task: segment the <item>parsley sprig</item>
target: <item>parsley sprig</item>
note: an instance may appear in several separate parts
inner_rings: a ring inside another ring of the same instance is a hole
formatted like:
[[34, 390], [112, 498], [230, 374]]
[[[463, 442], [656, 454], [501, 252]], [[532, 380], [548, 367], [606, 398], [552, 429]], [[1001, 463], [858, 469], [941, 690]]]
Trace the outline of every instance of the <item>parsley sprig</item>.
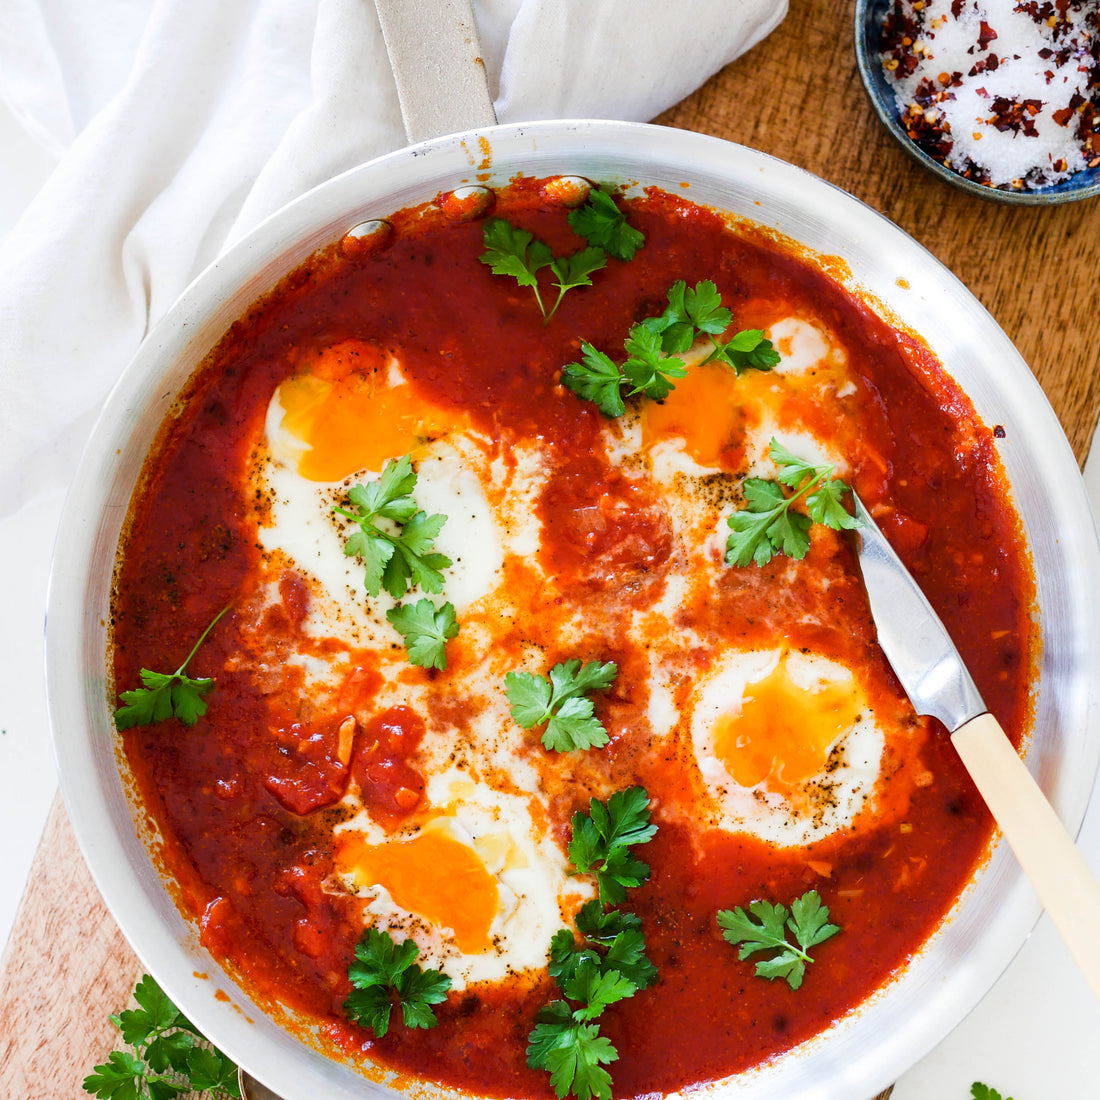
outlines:
[[572, 820], [572, 838], [568, 846], [568, 855], [579, 873], [596, 875], [600, 900], [606, 904], [617, 905], [626, 899], [626, 889], [640, 886], [649, 876], [649, 866], [631, 855], [631, 846], [650, 841], [658, 827], [650, 821], [648, 794], [643, 786], [635, 786], [613, 793], [606, 803], [598, 799], [592, 799], [587, 816], [581, 811], [575, 811]]
[[[551, 940], [549, 970], [564, 998], [550, 1002], [538, 1012], [527, 1050], [527, 1064], [532, 1068], [548, 1070], [558, 1098], [572, 1093], [580, 1100], [611, 1100], [611, 1076], [604, 1067], [619, 1058], [612, 1042], [599, 1033], [598, 1019], [606, 1008], [656, 983], [659, 973], [645, 954], [645, 941], [640, 919], [634, 914], [606, 908], [601, 900], [591, 899], [580, 909], [575, 923], [582, 942], [578, 943], [571, 929], [560, 929]], [[606, 867], [609, 859], [630, 862], [627, 845], [648, 841], [657, 827], [649, 825], [648, 796], [643, 788], [635, 787], [612, 795], [607, 804], [592, 800], [590, 817], [577, 813], [573, 819], [573, 838], [568, 851], [578, 871], [591, 871], [593, 850], [604, 853], [596, 859]], [[614, 879], [616, 887], [641, 884], [649, 868], [637, 862], [628, 882]], [[601, 823], [594, 837], [586, 835], [595, 820]], [[623, 848], [623, 858], [609, 856], [612, 849]]]
[[386, 613], [387, 620], [403, 635], [409, 660], [412, 664], [427, 668], [446, 669], [445, 644], [457, 635], [459, 627], [454, 606], [448, 601], [437, 609], [432, 601], [425, 598], [413, 604], [400, 604]]
[[[980, 1082], [974, 1082], [971, 1087], [971, 1094], [972, 1100], [1002, 1100], [1001, 1094], [995, 1089]], [[1007, 1100], [1013, 1100], [1010, 1096]]]
[[[785, 905], [762, 900], [753, 901], [746, 910], [742, 907], [718, 911], [717, 921], [727, 942], [735, 946], [740, 944], [739, 959], [744, 960], [758, 951], [774, 952], [767, 958], [756, 962], [756, 975], [772, 980], [783, 977], [793, 991], [801, 987], [807, 964], [813, 962], [808, 949], [825, 941], [840, 931], [839, 926], [829, 923], [829, 912], [816, 890], [811, 890], [792, 902], [789, 913]], [[787, 937], [788, 930], [794, 935], [794, 943]]]
[[606, 729], [594, 713], [594, 705], [587, 692], [608, 688], [615, 680], [617, 669], [616, 663], [591, 661], [583, 664], [578, 658], [554, 665], [547, 678], [524, 672], [509, 672], [505, 680], [511, 715], [526, 730], [546, 723], [541, 739], [543, 746], [552, 751], [565, 751], [601, 747], [609, 741]]
[[396, 945], [390, 933], [368, 927], [355, 948], [355, 960], [349, 965], [348, 976], [354, 988], [344, 1002], [344, 1009], [353, 1021], [370, 1028], [378, 1038], [383, 1038], [389, 1029], [391, 1011], [395, 1003], [400, 1006], [405, 1026], [412, 1028], [431, 1028], [438, 1022], [431, 1006], [445, 1001], [452, 980], [440, 971], [422, 968], [414, 962], [420, 950], [412, 939], [407, 939]]
[[206, 712], [207, 706], [203, 697], [210, 693], [215, 685], [212, 677], [190, 678], [185, 673], [191, 661], [213, 628], [229, 609], [228, 605], [215, 616], [202, 633], [183, 662], [175, 672], [168, 674], [154, 672], [145, 668], [140, 669], [140, 678], [144, 687], [121, 692], [119, 696], [124, 705], [115, 710], [115, 724], [120, 731], [136, 726], [153, 724], [174, 716], [190, 727]]
[[134, 1052], [115, 1050], [83, 1080], [83, 1090], [103, 1100], [169, 1100], [174, 1097], [211, 1090], [220, 1094], [240, 1098], [237, 1080], [237, 1066], [222, 1052], [205, 1044], [204, 1038], [170, 1000], [151, 976], [145, 974], [134, 989], [134, 997], [139, 1007], [109, 1017]]
[[[814, 465], [794, 455], [772, 438], [768, 453], [780, 469], [776, 480], [749, 478], [742, 484], [747, 507], [731, 514], [726, 521], [732, 532], [728, 538], [725, 559], [730, 565], [745, 566], [752, 562], [763, 566], [778, 552], [795, 559], [804, 559], [810, 544], [810, 530], [814, 522], [839, 530], [856, 528], [860, 522], [844, 508], [843, 497], [851, 490], [843, 480], [833, 477], [834, 465]], [[807, 515], [792, 510], [792, 505], [804, 498]], [[794, 490], [790, 496], [785, 493], [784, 486]]]
[[344, 553], [361, 559], [365, 567], [364, 585], [369, 595], [377, 596], [382, 589], [399, 600], [409, 588], [419, 587], [429, 593], [440, 593], [444, 584], [441, 570], [453, 564], [449, 558], [434, 550], [434, 543], [447, 517], [439, 514], [429, 516], [419, 508], [411, 495], [418, 479], [410, 455], [387, 461], [379, 478], [366, 484], [356, 484], [347, 493], [354, 510], [335, 505], [332, 510], [359, 526], [345, 542]]
[[657, 982], [657, 970], [645, 955], [645, 940], [640, 919], [635, 914], [614, 909], [607, 909], [596, 899], [590, 899], [579, 911], [576, 920], [576, 928], [583, 938], [579, 945], [569, 929], [560, 929], [551, 940], [549, 972], [559, 983], [572, 980], [582, 967], [590, 964], [601, 974], [614, 970], [624, 976], [638, 989], [648, 988]]
[[586, 341], [581, 342], [582, 360], [564, 366], [561, 381], [583, 399], [594, 402], [607, 417], [618, 417], [625, 412], [624, 397], [641, 395], [660, 402], [674, 389], [674, 379], [686, 377], [687, 367], [680, 355], [690, 350], [700, 336], [708, 337], [712, 348], [701, 362], [723, 362], [739, 375], [748, 369], [769, 370], [779, 361], [779, 355], [760, 329], [738, 331], [728, 342], [718, 339], [729, 327], [733, 318], [729, 309], [721, 305], [721, 297], [714, 283], [706, 279], [689, 288], [682, 279], [667, 290], [667, 305], [661, 315], [644, 319], [631, 326], [623, 346], [627, 356], [621, 365]]
[[610, 194], [599, 188], [592, 188], [585, 203], [569, 213], [567, 219], [571, 227], [591, 245], [605, 250], [612, 256], [624, 262], [631, 260], [644, 243], [644, 236], [642, 232], [629, 224], [625, 214], [618, 206]]
[[[555, 257], [548, 244], [501, 218], [488, 219], [483, 230], [483, 242], [486, 250], [479, 258], [495, 274], [514, 277], [520, 287], [530, 287], [546, 325], [551, 320], [568, 290], [591, 285], [591, 275], [606, 266], [609, 254], [621, 260], [629, 260], [644, 241], [643, 235], [628, 224], [623, 213], [607, 193], [594, 188], [583, 205], [569, 214], [567, 219], [574, 230], [588, 241], [587, 246], [569, 255]], [[549, 268], [552, 286], [559, 292], [548, 309], [540, 286], [539, 273]]]

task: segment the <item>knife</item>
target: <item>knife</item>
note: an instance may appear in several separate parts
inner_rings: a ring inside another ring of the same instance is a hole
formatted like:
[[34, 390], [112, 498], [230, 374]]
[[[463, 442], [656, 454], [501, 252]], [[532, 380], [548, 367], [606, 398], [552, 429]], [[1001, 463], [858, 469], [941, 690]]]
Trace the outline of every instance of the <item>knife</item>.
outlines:
[[1094, 994], [1100, 999], [1100, 884], [996, 719], [991, 715], [941, 620], [853, 490], [857, 527], [852, 531], [880, 645], [917, 713], [937, 718], [949, 732], [954, 747]]

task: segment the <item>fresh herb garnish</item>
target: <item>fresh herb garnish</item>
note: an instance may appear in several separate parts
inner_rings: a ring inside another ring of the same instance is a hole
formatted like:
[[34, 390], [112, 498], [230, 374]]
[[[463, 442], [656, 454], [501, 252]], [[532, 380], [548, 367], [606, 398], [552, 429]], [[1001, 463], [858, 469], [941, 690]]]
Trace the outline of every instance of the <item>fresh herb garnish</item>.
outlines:
[[[717, 921], [723, 932], [723, 937], [734, 946], [741, 944], [738, 957], [742, 960], [759, 951], [775, 952], [768, 958], [756, 962], [755, 974], [770, 979], [784, 978], [793, 991], [802, 985], [806, 964], [813, 962], [808, 950], [840, 932], [839, 926], [828, 923], [829, 913], [816, 890], [810, 890], [791, 903], [790, 913], [784, 905], [758, 900], [751, 903], [747, 911], [741, 907], [718, 911]], [[787, 935], [788, 928], [796, 942], [791, 942]]]
[[578, 912], [575, 925], [585, 940], [579, 945], [569, 929], [560, 929], [551, 940], [549, 974], [560, 982], [572, 978], [587, 959], [602, 973], [614, 970], [625, 976], [638, 989], [648, 988], [657, 982], [657, 970], [645, 955], [645, 941], [640, 919], [635, 914], [614, 909], [605, 909], [597, 899], [590, 899]]
[[[833, 465], [815, 465], [793, 455], [772, 438], [768, 453], [780, 469], [777, 480], [747, 478], [743, 484], [746, 507], [732, 514], [726, 521], [732, 532], [728, 538], [725, 559], [730, 565], [745, 566], [752, 562], [764, 566], [778, 551], [794, 559], [803, 559], [809, 548], [811, 523], [816, 522], [837, 530], [858, 528], [860, 522], [843, 507], [843, 496], [851, 490], [843, 480], [833, 477]], [[808, 515], [792, 511], [791, 506], [803, 497]], [[794, 489], [794, 493], [787, 497], [782, 486]]]
[[673, 379], [686, 377], [687, 365], [678, 355], [687, 352], [701, 334], [710, 338], [711, 349], [701, 362], [723, 362], [740, 374], [746, 369], [769, 370], [779, 361], [779, 355], [760, 330], [741, 330], [725, 343], [717, 339], [730, 326], [732, 314], [722, 303], [715, 284], [706, 279], [689, 288], [683, 280], [674, 283], [667, 293], [667, 305], [663, 313], [632, 325], [624, 342], [625, 360], [617, 365], [609, 356], [586, 341], [581, 342], [582, 360], [563, 366], [562, 383], [584, 399], [594, 402], [607, 417], [618, 417], [625, 411], [624, 397], [641, 395], [660, 402], [674, 389]]
[[453, 604], [448, 601], [437, 609], [431, 600], [424, 598], [413, 604], [400, 604], [386, 613], [386, 618], [403, 636], [410, 663], [426, 668], [446, 669], [445, 642], [456, 636], [459, 629]]
[[119, 697], [125, 705], [116, 709], [114, 714], [116, 726], [120, 731], [136, 726], [153, 724], [174, 716], [190, 727], [206, 712], [207, 706], [203, 698], [214, 688], [213, 678], [192, 678], [184, 675], [188, 665], [213, 628], [229, 609], [228, 604], [214, 618], [204, 630], [179, 668], [172, 674], [157, 673], [142, 667], [139, 674], [144, 687], [122, 692]]
[[[359, 528], [346, 540], [344, 555], [360, 557], [365, 567], [364, 585], [369, 595], [377, 596], [382, 589], [399, 600], [409, 588], [421, 587], [425, 592], [440, 593], [443, 586], [442, 569], [452, 564], [448, 557], [434, 550], [434, 542], [447, 517], [440, 514], [430, 516], [418, 508], [411, 494], [418, 480], [409, 455], [387, 461], [379, 478], [366, 484], [355, 484], [347, 494], [354, 511], [335, 505], [332, 510], [357, 524]], [[388, 525], [380, 526], [378, 520], [390, 521]]]
[[414, 961], [418, 954], [418, 946], [409, 938], [396, 945], [389, 933], [368, 927], [355, 948], [355, 960], [349, 965], [348, 976], [354, 988], [342, 1005], [353, 1022], [372, 1029], [376, 1037], [383, 1038], [389, 1027], [391, 1010], [395, 1003], [400, 1006], [405, 1025], [411, 1028], [429, 1028], [435, 1026], [437, 1019], [430, 1006], [444, 1002], [452, 980], [446, 975], [434, 969], [421, 969]]
[[104, 1100], [163, 1100], [187, 1094], [208, 1091], [239, 1098], [236, 1065], [220, 1051], [205, 1045], [205, 1039], [180, 1012], [151, 976], [144, 974], [133, 992], [139, 1008], [108, 1017], [120, 1031], [125, 1042], [135, 1053], [115, 1050], [82, 1081], [84, 1091]]
[[606, 803], [592, 798], [588, 816], [578, 810], [572, 817], [572, 838], [568, 846], [568, 854], [579, 873], [591, 873], [597, 876], [600, 900], [606, 904], [616, 905], [625, 900], [627, 888], [637, 887], [649, 877], [648, 864], [634, 858], [630, 852], [630, 846], [650, 841], [658, 828], [650, 822], [648, 794], [643, 787], [636, 786], [613, 793]]
[[[1002, 1100], [1001, 1094], [995, 1089], [980, 1082], [974, 1082], [971, 1087], [971, 1094], [972, 1100]], [[1011, 1096], [1006, 1100], [1012, 1100]]]
[[617, 205], [611, 195], [599, 188], [592, 188], [584, 204], [569, 213], [567, 219], [571, 227], [588, 241], [589, 245], [604, 249], [612, 256], [622, 261], [630, 261], [638, 249], [644, 245], [644, 234], [629, 224], [624, 213]]
[[[555, 979], [564, 999], [552, 1001], [538, 1012], [527, 1050], [527, 1064], [532, 1068], [548, 1070], [558, 1098], [572, 1093], [580, 1100], [611, 1100], [611, 1075], [602, 1067], [618, 1059], [616, 1047], [599, 1032], [598, 1018], [607, 1007], [655, 984], [659, 975], [645, 954], [645, 942], [640, 920], [635, 914], [609, 909], [593, 898], [578, 911], [576, 926], [583, 939], [579, 944], [570, 929], [560, 929], [551, 940], [549, 972]], [[649, 824], [648, 797], [643, 787], [635, 787], [612, 795], [606, 805], [594, 799], [590, 807], [591, 818], [575, 813], [569, 853], [578, 871], [592, 870], [591, 854], [595, 848], [605, 854], [595, 857], [604, 864], [597, 876], [613, 862], [621, 868], [629, 859], [628, 844], [649, 841], [657, 827]], [[638, 886], [648, 873], [646, 865], [634, 862], [629, 882], [615, 877], [615, 895], [623, 885]], [[585, 836], [597, 821], [601, 822], [595, 838]]]
[[609, 688], [617, 675], [617, 666], [612, 662], [586, 662], [582, 665], [580, 659], [572, 659], [551, 668], [548, 678], [525, 672], [511, 672], [506, 675], [506, 692], [512, 716], [519, 725], [527, 729], [546, 723], [541, 739], [543, 746], [552, 751], [565, 751], [601, 747], [609, 741], [606, 729], [594, 715], [594, 705], [587, 692]]
[[[556, 312], [566, 292], [577, 287], [592, 285], [590, 275], [606, 266], [608, 253], [621, 260], [629, 260], [644, 241], [643, 235], [627, 223], [625, 216], [608, 194], [593, 188], [585, 204], [568, 214], [569, 225], [589, 242], [587, 246], [569, 255], [555, 257], [548, 244], [501, 218], [488, 219], [483, 229], [483, 243], [486, 250], [479, 258], [495, 274], [514, 277], [520, 287], [530, 287], [546, 325]], [[539, 272], [550, 270], [552, 285], [559, 293], [548, 309], [539, 285]]]

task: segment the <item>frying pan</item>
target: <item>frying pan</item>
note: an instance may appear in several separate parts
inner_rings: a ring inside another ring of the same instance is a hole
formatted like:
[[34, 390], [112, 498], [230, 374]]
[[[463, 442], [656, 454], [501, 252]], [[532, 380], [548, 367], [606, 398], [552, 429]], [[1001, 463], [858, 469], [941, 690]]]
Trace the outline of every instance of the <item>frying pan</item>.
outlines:
[[[984, 422], [1006, 428], [999, 449], [1035, 565], [1042, 648], [1027, 764], [1070, 831], [1076, 833], [1084, 814], [1100, 754], [1100, 547], [1075, 459], [1046, 397], [1010, 341], [967, 289], [915, 241], [868, 207], [814, 176], [766, 155], [710, 137], [650, 125], [586, 120], [491, 125], [424, 140], [337, 176], [274, 215], [201, 274], [144, 341], [105, 404], [73, 481], [58, 538], [48, 600], [46, 651], [49, 710], [61, 784], [74, 830], [95, 880], [120, 927], [146, 966], [191, 1020], [233, 1059], [289, 1100], [393, 1095], [392, 1091], [294, 1037], [236, 986], [200, 946], [196, 929], [181, 916], [148, 851], [154, 843], [114, 735], [106, 660], [110, 589], [119, 534], [145, 455], [185, 381], [238, 315], [313, 252], [361, 224], [458, 188], [501, 186], [517, 175], [575, 175], [629, 189], [652, 184], [690, 197], [788, 237], [813, 254], [838, 258], [850, 273], [849, 286], [895, 322], [921, 334], [969, 396]], [[717, 1084], [722, 1100], [859, 1100], [883, 1089], [943, 1038], [991, 987], [1040, 916], [1038, 903], [1008, 850], [998, 844], [939, 930], [887, 987], [815, 1039], [759, 1068]], [[417, 1096], [453, 1095], [433, 1086], [415, 1086]]]

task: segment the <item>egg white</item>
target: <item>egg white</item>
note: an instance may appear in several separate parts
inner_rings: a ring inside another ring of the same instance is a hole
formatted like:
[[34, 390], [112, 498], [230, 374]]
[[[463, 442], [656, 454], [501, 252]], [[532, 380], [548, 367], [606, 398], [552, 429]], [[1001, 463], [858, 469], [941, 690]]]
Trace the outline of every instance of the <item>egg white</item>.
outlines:
[[[711, 825], [731, 833], [747, 832], [779, 847], [805, 846], [852, 827], [862, 810], [873, 801], [886, 740], [870, 707], [863, 707], [857, 720], [828, 747], [825, 767], [799, 784], [792, 799], [768, 789], [763, 782], [746, 789], [733, 778], [715, 751], [715, 728], [722, 714], [739, 714], [748, 686], [765, 678], [776, 668], [784, 652], [780, 649], [728, 652], [697, 689], [689, 723], [697, 767], [711, 799]], [[791, 653], [786, 655], [788, 674], [797, 686], [810, 693], [825, 683], [855, 687], [851, 672], [836, 661], [815, 654]], [[794, 799], [810, 807], [809, 812], [792, 809]]]
[[471, 850], [497, 885], [497, 910], [490, 927], [490, 949], [476, 954], [463, 953], [453, 941], [453, 931], [397, 904], [385, 888], [377, 884], [356, 884], [354, 873], [340, 875], [344, 888], [366, 900], [365, 915], [367, 922], [394, 935], [394, 939], [413, 938], [421, 953], [420, 964], [442, 970], [452, 978], [452, 989], [461, 990], [473, 982], [495, 981], [545, 967], [551, 938], [594, 891], [590, 885], [569, 876], [567, 859], [552, 837], [534, 825], [527, 796], [494, 790], [469, 771], [453, 768], [429, 776], [424, 802], [414, 821], [391, 835], [381, 829], [364, 809], [336, 829], [337, 835], [350, 831], [362, 834], [369, 844], [400, 844], [425, 829], [440, 829]]

